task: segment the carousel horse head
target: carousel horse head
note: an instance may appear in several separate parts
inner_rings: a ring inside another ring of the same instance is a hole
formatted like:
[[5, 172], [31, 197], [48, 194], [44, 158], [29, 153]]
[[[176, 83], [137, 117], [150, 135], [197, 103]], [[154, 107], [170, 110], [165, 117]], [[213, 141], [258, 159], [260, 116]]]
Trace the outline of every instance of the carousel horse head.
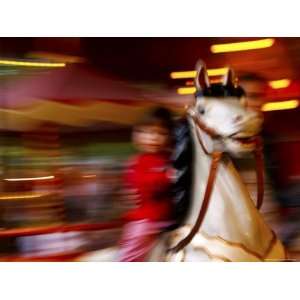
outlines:
[[235, 156], [240, 156], [240, 155], [254, 150], [255, 146], [255, 138], [261, 130], [263, 120], [261, 114], [251, 109], [246, 106], [245, 95], [243, 88], [239, 86], [232, 70], [228, 69], [227, 74], [225, 75], [222, 83], [218, 83], [210, 84], [205, 65], [201, 60], [196, 64], [197, 74], [195, 80], [196, 91], [194, 104], [190, 107], [189, 112], [198, 127], [204, 146], [208, 152], [212, 152], [217, 145], [223, 151], [225, 151]]

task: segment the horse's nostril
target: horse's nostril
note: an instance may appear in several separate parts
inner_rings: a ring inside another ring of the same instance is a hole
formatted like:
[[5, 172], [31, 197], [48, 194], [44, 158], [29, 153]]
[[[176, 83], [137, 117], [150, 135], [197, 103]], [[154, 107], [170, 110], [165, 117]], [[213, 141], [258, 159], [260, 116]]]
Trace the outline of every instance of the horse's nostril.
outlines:
[[236, 123], [242, 121], [243, 117], [240, 115], [236, 116], [233, 120], [235, 124]]

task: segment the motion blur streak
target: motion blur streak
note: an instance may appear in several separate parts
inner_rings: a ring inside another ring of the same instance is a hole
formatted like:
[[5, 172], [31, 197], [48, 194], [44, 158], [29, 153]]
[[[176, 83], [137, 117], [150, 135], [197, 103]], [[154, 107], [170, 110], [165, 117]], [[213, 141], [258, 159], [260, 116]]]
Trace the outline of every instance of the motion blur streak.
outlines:
[[221, 68], [211, 69], [207, 70], [207, 72], [208, 76], [218, 76], [225, 75], [227, 73], [228, 69], [229, 68], [223, 67], [225, 68]]
[[[172, 72], [170, 75], [171, 78], [174, 79], [194, 78], [195, 78], [196, 74], [196, 71], [182, 71], [180, 72]], [[224, 68], [207, 69], [208, 76], [219, 76], [223, 75], [227, 72], [228, 68], [224, 67]]]
[[286, 100], [288, 101], [271, 102], [264, 104], [261, 109], [263, 111], [267, 111], [284, 110], [293, 109], [298, 107], [299, 103], [299, 101], [297, 100]]
[[170, 75], [171, 78], [174, 79], [192, 78], [195, 78], [197, 72], [195, 71], [182, 71], [180, 72], [172, 72]]
[[196, 92], [196, 88], [194, 87], [181, 87], [183, 88], [178, 88], [177, 91], [178, 94], [183, 95], [194, 94]]
[[26, 199], [30, 199], [39, 198], [44, 196], [48, 194], [44, 193], [38, 193], [40, 194], [36, 194], [26, 195], [27, 194], [20, 195], [16, 196], [18, 195], [8, 196], [0, 196], [0, 200], [13, 200], [22, 199], [20, 200]]
[[21, 178], [9, 178], [3, 180], [10, 181], [24, 181], [39, 180], [43, 180], [54, 179], [54, 176], [46, 176], [42, 177], [37, 177]]
[[291, 80], [287, 79], [280, 79], [282, 80], [278, 80], [270, 81], [269, 84], [273, 89], [278, 89], [285, 88], [289, 86], [291, 82]]
[[214, 53], [222, 53], [229, 52], [242, 51], [260, 49], [267, 48], [273, 46], [275, 39], [260, 39], [262, 40], [257, 40], [251, 41], [232, 43], [220, 44], [216, 44], [211, 46], [211, 52]]
[[[195, 100], [195, 90], [196, 63], [200, 58], [206, 65], [211, 90], [216, 87], [216, 92], [231, 91], [230, 84], [237, 84], [236, 80], [229, 80], [226, 89], [222, 88], [228, 68], [232, 68], [246, 95], [239, 100], [250, 110], [258, 111], [264, 118], [261, 136], [264, 145], [265, 165], [265, 197], [261, 213], [287, 247], [290, 258], [300, 261], [300, 73], [300, 38], [266, 37], [120, 38], [91, 38], [85, 37], [63, 38], [40, 37], [24, 38], [0, 38], [0, 261], [63, 261], [98, 260], [97, 255], [119, 244], [123, 228], [123, 216], [130, 210], [139, 205], [138, 196], [123, 183], [130, 158], [139, 153], [132, 141], [132, 128], [148, 111], [157, 106], [162, 106], [174, 111], [174, 120], [179, 126], [187, 110]], [[254, 200], [257, 192], [255, 161], [251, 153], [232, 158]], [[191, 255], [189, 251], [179, 251], [174, 261], [184, 261]], [[240, 115], [235, 115], [232, 126], [239, 126]], [[252, 143], [252, 138], [238, 139], [241, 144]], [[235, 220], [230, 220], [230, 226], [239, 226]], [[190, 249], [199, 248], [196, 244], [191, 243]], [[249, 117], [249, 125], [256, 121]], [[185, 227], [188, 233], [193, 225]], [[207, 107], [212, 107], [207, 97]], [[212, 112], [212, 120], [217, 115]], [[262, 244], [269, 242], [261, 239]]]
[[66, 65], [66, 63], [51, 63], [39, 62], [23, 61], [5, 60], [0, 60], [0, 65], [18, 66], [25, 67], [45, 67], [49, 68], [54, 67], [54, 68], [61, 67], [65, 67]]

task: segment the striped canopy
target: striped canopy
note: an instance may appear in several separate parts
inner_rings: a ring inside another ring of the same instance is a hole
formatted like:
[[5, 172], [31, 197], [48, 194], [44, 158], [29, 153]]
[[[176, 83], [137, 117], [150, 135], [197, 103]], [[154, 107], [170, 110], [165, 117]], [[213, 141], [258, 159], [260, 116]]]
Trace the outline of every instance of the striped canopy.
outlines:
[[67, 65], [67, 67], [58, 69], [40, 72], [36, 74], [24, 75], [1, 82], [0, 97], [0, 128], [12, 130], [30, 130], [45, 121], [70, 126], [89, 126], [101, 122], [109, 122], [126, 125], [131, 124], [146, 110], [151, 106], [160, 103], [177, 109], [192, 100], [194, 96], [177, 96], [176, 91], [160, 88], [142, 88], [132, 83], [123, 81], [114, 77], [99, 73], [83, 65]]

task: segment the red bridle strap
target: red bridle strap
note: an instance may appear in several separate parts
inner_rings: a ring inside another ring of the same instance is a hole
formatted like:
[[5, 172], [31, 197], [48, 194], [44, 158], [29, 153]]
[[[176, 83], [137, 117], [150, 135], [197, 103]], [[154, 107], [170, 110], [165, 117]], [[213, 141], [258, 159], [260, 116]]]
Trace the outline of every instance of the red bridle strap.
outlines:
[[221, 152], [213, 152], [212, 155], [212, 160], [211, 164], [207, 183], [203, 201], [195, 224], [187, 236], [183, 239], [174, 247], [168, 250], [176, 253], [184, 248], [191, 242], [195, 235], [199, 230], [206, 214], [209, 204], [211, 198], [211, 194], [213, 190], [215, 180], [218, 166], [223, 153]]
[[256, 142], [256, 149], [255, 147], [254, 153], [256, 164], [256, 168], [257, 188], [257, 197], [256, 206], [258, 210], [260, 209], [263, 203], [264, 193], [264, 165], [263, 146], [262, 141], [260, 137], [257, 137]]

